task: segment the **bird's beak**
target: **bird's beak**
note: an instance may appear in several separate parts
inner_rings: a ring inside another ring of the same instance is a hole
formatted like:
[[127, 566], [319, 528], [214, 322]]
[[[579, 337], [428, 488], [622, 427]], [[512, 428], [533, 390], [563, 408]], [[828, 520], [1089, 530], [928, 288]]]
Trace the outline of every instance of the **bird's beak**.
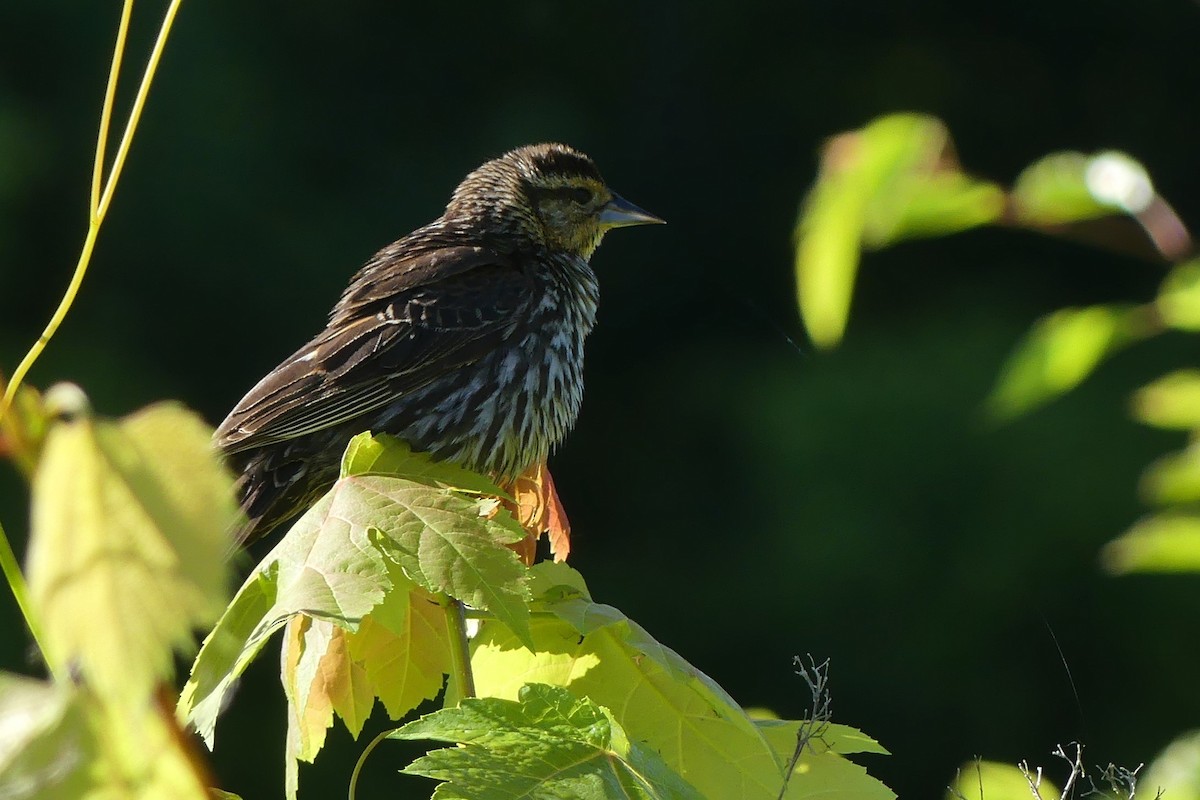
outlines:
[[647, 224], [665, 224], [665, 221], [643, 210], [627, 200], [614, 193], [611, 199], [600, 210], [599, 221], [605, 229]]

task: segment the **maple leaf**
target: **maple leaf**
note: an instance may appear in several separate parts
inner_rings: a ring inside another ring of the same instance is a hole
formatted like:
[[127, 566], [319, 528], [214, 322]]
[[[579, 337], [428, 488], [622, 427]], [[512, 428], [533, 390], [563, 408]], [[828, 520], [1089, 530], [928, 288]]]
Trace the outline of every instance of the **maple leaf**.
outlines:
[[512, 495], [512, 500], [504, 500], [503, 504], [513, 515], [528, 534], [525, 539], [511, 545], [526, 565], [532, 565], [535, 558], [537, 541], [544, 534], [548, 537], [552, 556], [557, 563], [566, 561], [570, 551], [570, 526], [551, 475], [545, 462], [538, 462], [504, 488]]

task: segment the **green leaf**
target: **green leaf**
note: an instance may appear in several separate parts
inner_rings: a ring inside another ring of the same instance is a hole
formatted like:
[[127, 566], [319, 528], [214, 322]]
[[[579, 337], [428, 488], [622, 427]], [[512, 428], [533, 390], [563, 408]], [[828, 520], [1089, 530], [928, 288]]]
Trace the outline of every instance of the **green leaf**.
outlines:
[[1200, 370], [1186, 369], [1170, 373], [1140, 389], [1133, 397], [1133, 412], [1135, 417], [1145, 423], [1159, 428], [1188, 430], [1200, 428]]
[[302, 613], [352, 626], [378, 604], [391, 587], [384, 556], [377, 543], [378, 534], [350, 524], [335, 512], [340, 484], [305, 513], [248, 577], [233, 601], [204, 642], [180, 699], [179, 710], [196, 728], [211, 749], [213, 745], [215, 723], [229, 688], [262, 648], [268, 638], [294, 615]]
[[403, 772], [450, 782], [436, 797], [483, 797], [572, 798], [591, 800], [626, 798], [700, 800], [704, 797], [668, 768], [652, 749], [630, 739], [608, 710], [585, 698], [577, 698], [557, 687], [535, 684], [521, 688], [518, 701], [489, 698], [465, 699], [459, 707], [435, 712], [389, 734], [396, 739], [428, 739], [461, 744], [459, 748], [435, 750], [407, 766]]
[[1164, 748], [1138, 776], [1137, 785], [1137, 796], [1150, 798], [1164, 797], [1173, 800], [1200, 800], [1200, 732], [1193, 731], [1177, 738]]
[[524, 640], [528, 642], [528, 573], [513, 551], [503, 545], [523, 539], [526, 534], [505, 511], [488, 518], [488, 502], [396, 478], [380, 476], [353, 476], [338, 482], [347, 486], [335, 505], [340, 516], [351, 524], [380, 531], [382, 547], [412, 581], [433, 593], [449, 595], [474, 607], [488, 610]]
[[996, 220], [1003, 212], [1005, 197], [1000, 187], [968, 177], [954, 166], [946, 127], [935, 118], [917, 114], [894, 114], [876, 119], [862, 129], [837, 135], [823, 148], [818, 179], [807, 198], [797, 225], [795, 263], [799, 307], [810, 336], [818, 347], [831, 347], [840, 341], [845, 328], [861, 247], [880, 247], [906, 238], [950, 233]]
[[1189, 572], [1200, 571], [1200, 516], [1183, 513], [1165, 513], [1152, 516], [1139, 522], [1123, 535], [1106, 545], [1102, 553], [1102, 560], [1108, 570], [1120, 574], [1135, 572]]
[[97, 743], [91, 735], [83, 709], [69, 689], [44, 682], [0, 672], [0, 775], [0, 796], [9, 800], [49, 797], [84, 797], [93, 786], [88, 769], [97, 756]]
[[85, 413], [51, 427], [33, 482], [32, 535], [27, 559], [31, 598], [44, 628], [49, 661], [60, 673], [76, 666], [97, 693], [113, 701], [142, 704], [158, 682], [172, 675], [172, 652], [193, 649], [192, 630], [216, 620], [227, 597], [229, 531], [237, 517], [231, 478], [210, 448], [210, 429], [197, 417], [174, 403], [155, 405], [117, 422], [92, 418]]
[[941, 171], [930, 173], [916, 173], [899, 182], [886, 197], [878, 197], [870, 206], [864, 243], [873, 248], [879, 248], [907, 239], [947, 235], [998, 221], [1004, 212], [1006, 199], [1005, 191], [996, 184], [979, 180], [957, 171]]
[[[1010, 764], [977, 760], [962, 765], [953, 784], [949, 787], [945, 796], [945, 800], [1030, 800], [1033, 796], [1028, 779], [1020, 769]], [[1041, 798], [1059, 798], [1060, 792], [1048, 780], [1042, 779], [1039, 788]]]
[[1162, 505], [1180, 504], [1200, 501], [1200, 445], [1194, 445], [1181, 452], [1162, 457], [1147, 468], [1140, 482], [1140, 493], [1150, 502]]
[[[352, 474], [339, 480], [330, 492], [301, 518], [254, 571], [204, 644], [180, 700], [180, 709], [212, 747], [215, 720], [229, 686], [257, 654], [267, 638], [296, 614], [327, 620], [351, 632], [393, 591], [409, 592], [414, 584], [436, 594], [445, 594], [487, 610], [512, 628], [521, 641], [528, 641], [527, 570], [504, 544], [524, 537], [525, 533], [505, 511], [489, 516], [490, 500], [390, 475]], [[396, 684], [383, 693], [389, 711], [396, 713], [415, 697], [425, 698], [436, 680], [439, 689], [444, 645], [411, 674], [412, 683]], [[382, 451], [373, 449], [372, 439], [357, 437], [357, 455], [346, 460], [379, 471], [398, 455], [389, 442]], [[392, 631], [402, 637], [416, 632], [425, 646], [445, 634], [433, 631], [436, 613], [422, 606], [411, 631]], [[406, 668], [391, 661], [393, 674]], [[411, 645], [393, 643], [412, 654]], [[374, 630], [376, 641], [384, 634]]]
[[1017, 220], [1021, 224], [1039, 227], [1084, 221], [1118, 213], [1137, 214], [1144, 210], [1156, 195], [1145, 168], [1135, 160], [1123, 153], [1108, 151], [1089, 156], [1078, 152], [1055, 153], [1038, 160], [1019, 175], [1012, 191]]
[[986, 403], [989, 414], [996, 419], [1011, 419], [1026, 413], [1077, 386], [1099, 365], [1103, 358], [1129, 343], [1146, 335], [1137, 307], [1093, 306], [1059, 310], [1038, 322], [1003, 367], [997, 383]]
[[1160, 316], [1167, 325], [1176, 329], [1191, 332], [1200, 332], [1200, 260], [1192, 260], [1177, 265], [1168, 273], [1160, 289], [1156, 304]]
[[[485, 623], [473, 642], [472, 663], [478, 694], [513, 699], [525, 683], [546, 683], [566, 687], [575, 697], [586, 697], [610, 709], [631, 738], [644, 743], [663, 756], [666, 763], [706, 797], [776, 798], [781, 787], [787, 759], [777, 754], [758, 726], [716, 683], [653, 638], [615, 608], [595, 603], [578, 593], [578, 582], [567, 580], [562, 567], [538, 577], [548, 590], [533, 607], [540, 613], [530, 621], [535, 648], [526, 648], [502, 627]], [[870, 798], [878, 787], [871, 778], [847, 778], [843, 788], [850, 792], [861, 790]], [[789, 786], [788, 798], [807, 797], [805, 776], [798, 775]]]
[[341, 469], [342, 478], [352, 475], [385, 475], [402, 478], [428, 485], [480, 494], [508, 497], [506, 493], [485, 477], [455, 464], [437, 461], [426, 453], [414, 452], [408, 444], [392, 436], [365, 432], [352, 438], [343, 457]]
[[6, 800], [69, 798], [73, 800], [111, 800], [116, 797], [131, 800], [208, 800], [209, 794], [203, 783], [204, 777], [193, 761], [172, 715], [149, 700], [137, 707], [109, 705], [83, 687], [51, 684], [0, 673], [0, 794]]

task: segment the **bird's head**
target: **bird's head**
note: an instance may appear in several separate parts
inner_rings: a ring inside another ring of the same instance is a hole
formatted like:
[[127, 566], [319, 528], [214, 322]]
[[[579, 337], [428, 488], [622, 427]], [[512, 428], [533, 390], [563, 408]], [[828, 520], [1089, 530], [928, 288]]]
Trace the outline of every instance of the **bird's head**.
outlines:
[[553, 250], [589, 258], [607, 231], [617, 227], [664, 222], [657, 217], [644, 211], [610, 190], [589, 157], [563, 144], [541, 144], [519, 148], [486, 163], [469, 175], [456, 190], [446, 212], [448, 218], [464, 217], [487, 222], [506, 231], [516, 231]]

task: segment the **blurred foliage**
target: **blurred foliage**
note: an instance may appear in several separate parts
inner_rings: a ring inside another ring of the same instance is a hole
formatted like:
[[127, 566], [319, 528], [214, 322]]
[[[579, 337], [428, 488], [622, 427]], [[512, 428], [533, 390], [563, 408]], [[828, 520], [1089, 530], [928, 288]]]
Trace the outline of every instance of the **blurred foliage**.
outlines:
[[[193, 648], [192, 630], [214, 621], [227, 599], [229, 531], [236, 519], [232, 477], [210, 449], [211, 429], [177, 405], [161, 403], [118, 421], [93, 417], [87, 398], [74, 385], [58, 385], [46, 393], [42, 408], [25, 407], [20, 419], [46, 432], [33, 475], [32, 528], [27, 557], [30, 623], [35, 629], [52, 680], [43, 682], [0, 673], [0, 726], [6, 733], [0, 764], [0, 795], [16, 798], [207, 798], [209, 775], [193, 755], [165, 698], [173, 672], [173, 654]], [[23, 430], [17, 439], [27, 443], [36, 437]]]

